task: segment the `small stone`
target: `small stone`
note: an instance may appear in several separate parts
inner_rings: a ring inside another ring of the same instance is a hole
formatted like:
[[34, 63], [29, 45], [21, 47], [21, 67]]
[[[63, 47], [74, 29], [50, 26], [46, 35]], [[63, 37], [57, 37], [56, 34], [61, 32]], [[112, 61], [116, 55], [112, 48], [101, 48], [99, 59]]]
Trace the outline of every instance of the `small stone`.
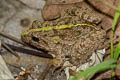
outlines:
[[45, 20], [49, 20], [54, 19], [59, 17], [61, 9], [60, 10], [60, 6], [56, 5], [46, 5], [43, 10], [42, 15], [43, 13], [43, 17]]
[[43, 8], [46, 1], [44, 0], [20, 0], [21, 2], [25, 4], [31, 8], [38, 9], [42, 9]]

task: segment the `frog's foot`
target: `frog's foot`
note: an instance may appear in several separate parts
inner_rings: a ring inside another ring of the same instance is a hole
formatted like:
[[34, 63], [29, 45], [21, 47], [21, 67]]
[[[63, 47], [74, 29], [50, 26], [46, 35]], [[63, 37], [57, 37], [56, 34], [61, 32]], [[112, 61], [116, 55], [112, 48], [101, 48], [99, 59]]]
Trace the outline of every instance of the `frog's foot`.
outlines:
[[75, 67], [77, 66], [73, 66], [69, 61], [67, 61], [63, 64], [64, 72], [65, 70], [66, 79], [68, 80], [70, 77], [70, 70], [72, 70], [72, 75], [74, 71], [75, 73], [77, 68]]
[[[65, 61], [65, 63], [58, 67], [57, 67], [53, 70], [53, 74], [58, 74], [62, 72], [63, 70], [66, 76], [66, 80], [68, 80], [70, 77], [70, 73], [72, 70], [72, 74], [77, 71], [75, 70], [77, 69], [75, 65], [74, 67], [69, 61]], [[70, 72], [70, 70], [71, 70], [71, 71]]]
[[76, 66], [72, 66], [74, 67], [67, 67], [64, 69], [66, 77], [67, 80], [69, 80], [69, 79], [71, 75], [70, 70], [72, 70], [72, 74], [73, 76], [76, 72]]
[[65, 72], [67, 80], [70, 78], [69, 67], [67, 67], [66, 69], [65, 67]]

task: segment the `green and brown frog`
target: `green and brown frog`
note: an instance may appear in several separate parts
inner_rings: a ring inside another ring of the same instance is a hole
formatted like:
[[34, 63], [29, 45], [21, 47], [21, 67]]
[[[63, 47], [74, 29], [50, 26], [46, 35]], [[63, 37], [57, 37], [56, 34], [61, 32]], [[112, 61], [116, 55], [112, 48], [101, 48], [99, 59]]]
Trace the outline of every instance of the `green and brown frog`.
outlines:
[[106, 35], [105, 31], [98, 26], [97, 26], [100, 22], [101, 21], [100, 17], [92, 13], [89, 13], [88, 11], [81, 8], [76, 7], [72, 7], [74, 8], [67, 9], [61, 12], [61, 16], [55, 20], [47, 21], [42, 22], [38, 20], [34, 21], [31, 28], [23, 32], [22, 35], [21, 39], [26, 43], [27, 43], [37, 48], [43, 49], [47, 51], [51, 54], [55, 56], [51, 63], [56, 67], [63, 66], [66, 61], [67, 61], [71, 64], [68, 66], [74, 66], [78, 67], [82, 64], [88, 61], [93, 52], [99, 49], [99, 47], [103, 45], [105, 39], [105, 35]]

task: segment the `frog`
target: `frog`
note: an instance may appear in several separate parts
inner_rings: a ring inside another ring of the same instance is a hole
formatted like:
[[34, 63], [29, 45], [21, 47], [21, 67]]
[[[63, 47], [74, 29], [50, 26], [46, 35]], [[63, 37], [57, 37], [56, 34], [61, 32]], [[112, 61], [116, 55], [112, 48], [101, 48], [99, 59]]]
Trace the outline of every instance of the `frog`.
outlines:
[[[53, 55], [54, 57], [55, 58], [50, 61], [53, 66], [57, 68], [62, 66], [63, 67], [74, 66], [78, 67], [83, 64], [90, 60], [91, 59], [89, 59], [93, 52], [99, 49], [104, 43], [106, 34], [105, 30], [104, 30], [99, 26], [97, 25], [101, 22], [101, 18], [93, 13], [88, 13], [90, 12], [86, 9], [85, 9], [78, 7], [74, 7], [61, 11], [60, 17], [59, 17], [56, 19], [42, 22], [39, 20], [37, 20], [33, 21], [32, 25], [29, 29], [24, 31], [21, 35], [21, 37], [22, 41], [39, 49], [42, 49], [49, 52], [49, 54]], [[70, 64], [65, 65], [66, 63], [67, 62]]]

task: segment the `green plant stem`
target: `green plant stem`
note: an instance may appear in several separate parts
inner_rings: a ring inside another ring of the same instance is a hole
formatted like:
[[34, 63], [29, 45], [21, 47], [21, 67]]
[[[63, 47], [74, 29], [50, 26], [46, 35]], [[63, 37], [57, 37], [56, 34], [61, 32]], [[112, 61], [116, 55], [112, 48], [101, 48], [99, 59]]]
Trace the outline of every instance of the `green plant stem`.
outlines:
[[116, 65], [117, 61], [118, 60], [113, 59], [109, 59], [109, 60], [103, 62], [95, 66], [89, 68], [82, 72], [77, 73], [77, 74], [69, 79], [70, 80], [89, 80], [95, 73], [106, 70], [111, 69], [112, 69], [116, 68], [117, 64]]
[[114, 37], [114, 32], [112, 31], [111, 37], [110, 50], [110, 54], [111, 58], [114, 58], [114, 43], [113, 45]]

